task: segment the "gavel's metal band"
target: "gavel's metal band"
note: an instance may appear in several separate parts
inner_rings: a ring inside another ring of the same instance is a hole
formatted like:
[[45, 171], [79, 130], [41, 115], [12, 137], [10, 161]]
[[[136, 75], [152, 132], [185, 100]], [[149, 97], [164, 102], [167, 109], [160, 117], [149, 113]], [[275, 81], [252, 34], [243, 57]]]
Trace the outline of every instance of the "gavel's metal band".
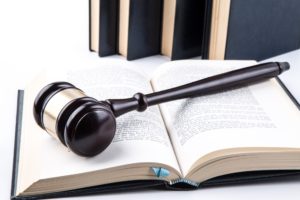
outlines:
[[86, 96], [81, 90], [74, 88], [69, 88], [61, 91], [56, 94], [50, 99], [45, 108], [43, 114], [43, 121], [45, 128], [48, 133], [56, 138], [58, 138], [57, 134], [56, 133], [56, 127], [57, 119], [60, 113], [64, 107], [66, 105], [71, 101], [78, 98], [84, 97]]

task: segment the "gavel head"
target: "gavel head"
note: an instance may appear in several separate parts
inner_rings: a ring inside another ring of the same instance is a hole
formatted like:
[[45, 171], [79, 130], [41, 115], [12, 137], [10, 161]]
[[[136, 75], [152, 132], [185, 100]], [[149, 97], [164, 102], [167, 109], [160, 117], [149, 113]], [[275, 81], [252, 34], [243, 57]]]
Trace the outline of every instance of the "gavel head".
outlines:
[[86, 96], [82, 91], [71, 84], [66, 82], [55, 82], [44, 87], [38, 94], [35, 100], [33, 111], [35, 120], [40, 127], [45, 130], [51, 135], [58, 139], [73, 152], [79, 155], [89, 157], [94, 156], [102, 152], [111, 143], [116, 131], [116, 120], [109, 103], [102, 101], [97, 101], [96, 99]]

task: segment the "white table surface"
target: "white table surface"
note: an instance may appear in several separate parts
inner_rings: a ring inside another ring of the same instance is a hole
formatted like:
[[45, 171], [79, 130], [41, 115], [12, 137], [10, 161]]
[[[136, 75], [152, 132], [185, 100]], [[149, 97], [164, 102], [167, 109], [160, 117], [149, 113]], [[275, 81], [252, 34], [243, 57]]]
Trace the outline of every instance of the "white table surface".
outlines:
[[[10, 198], [11, 177], [13, 154], [14, 131], [16, 106], [17, 88], [23, 88], [41, 69], [48, 68], [56, 69], [58, 74], [61, 68], [80, 68], [105, 65], [108, 62], [116, 62], [122, 64], [127, 63], [122, 57], [116, 56], [101, 59], [88, 51], [88, 0], [0, 0], [0, 109], [0, 199], [2, 200]], [[71, 199], [146, 199], [170, 198], [177, 199], [255, 199], [300, 199], [300, 180], [283, 182], [251, 184], [237, 186], [215, 187], [186, 192], [172, 191], [145, 191], [113, 194], [97, 195], [87, 197], [73, 198]], [[144, 71], [150, 73], [161, 63], [166, 61], [166, 58], [159, 56], [143, 59], [129, 63], [131, 65]], [[300, 57], [300, 52], [298, 51], [289, 56], [285, 56], [286, 60], [294, 62]]]

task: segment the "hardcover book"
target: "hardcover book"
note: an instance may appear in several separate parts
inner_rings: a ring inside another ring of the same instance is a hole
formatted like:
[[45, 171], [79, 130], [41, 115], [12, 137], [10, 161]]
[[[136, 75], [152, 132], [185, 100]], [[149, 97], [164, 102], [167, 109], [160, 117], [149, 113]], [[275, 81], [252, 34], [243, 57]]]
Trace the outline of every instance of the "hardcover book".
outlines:
[[118, 53], [117, 52], [117, 47], [118, 25], [118, 10], [119, 0], [89, 0], [89, 45], [90, 51], [97, 52], [99, 56], [106, 56]]
[[296, 0], [266, 0], [262, 1], [258, 0], [213, 0], [213, 4], [211, 12], [211, 23], [209, 51], [208, 58], [211, 59], [250, 59], [261, 60], [300, 48], [300, 27], [297, 25], [300, 24], [300, 14], [299, 10], [300, 6], [300, 1]]
[[162, 42], [161, 53], [171, 58], [171, 60], [181, 59], [185, 59], [198, 56], [202, 56], [207, 48], [207, 32], [205, 32], [209, 30], [209, 25], [206, 21], [210, 17], [208, 12], [211, 8], [211, 1], [205, 0], [200, 1], [198, 0], [164, 0], [163, 16], [162, 37]]
[[143, 74], [130, 68], [118, 66], [109, 66], [80, 70], [69, 71], [60, 75], [56, 73], [46, 72], [37, 77], [19, 96], [16, 132], [14, 166], [12, 188], [12, 199], [31, 199], [70, 196], [106, 192], [110, 192], [149, 187], [158, 187], [168, 189], [192, 189], [215, 185], [246, 182], [281, 177], [300, 177], [300, 145], [299, 141], [300, 113], [298, 109], [275, 78], [254, 84], [200, 97], [179, 100], [151, 107], [146, 112], [132, 112], [117, 118], [117, 132], [111, 145], [100, 155], [90, 158], [81, 157], [71, 152], [64, 146], [48, 135], [35, 123], [32, 111], [34, 98], [40, 89], [51, 81], [68, 81], [84, 91], [88, 95], [99, 99], [131, 97], [136, 92], [149, 93], [165, 89], [238, 68], [254, 65], [255, 61], [211, 61], [189, 60], [164, 63], [153, 75], [151, 80]]
[[162, 0], [120, 0], [119, 39], [119, 46], [118, 50], [121, 55], [125, 56], [128, 60], [132, 60], [145, 57], [154, 55], [160, 53], [161, 39], [161, 29], [162, 7]]

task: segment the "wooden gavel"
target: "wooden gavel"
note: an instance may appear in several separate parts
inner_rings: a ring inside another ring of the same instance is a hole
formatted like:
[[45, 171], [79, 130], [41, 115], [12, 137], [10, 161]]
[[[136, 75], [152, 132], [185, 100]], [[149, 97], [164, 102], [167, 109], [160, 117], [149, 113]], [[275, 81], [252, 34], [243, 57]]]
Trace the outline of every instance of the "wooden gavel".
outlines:
[[274, 77], [289, 69], [289, 64], [286, 62], [270, 62], [236, 70], [210, 77], [177, 87], [161, 91], [148, 94], [136, 93], [133, 97], [124, 99], [110, 99], [103, 101], [99, 101], [93, 98], [86, 96], [84, 92], [67, 82], [58, 82], [52, 83], [46, 86], [40, 91], [35, 100], [33, 110], [35, 120], [40, 127], [59, 140], [72, 151], [79, 155], [89, 157], [97, 155], [107, 148], [112, 141], [116, 131], [116, 118], [121, 115], [134, 110], [141, 112], [146, 110], [148, 106], [154, 105], [184, 98], [192, 97], [210, 94], [234, 87], [246, 85]]

